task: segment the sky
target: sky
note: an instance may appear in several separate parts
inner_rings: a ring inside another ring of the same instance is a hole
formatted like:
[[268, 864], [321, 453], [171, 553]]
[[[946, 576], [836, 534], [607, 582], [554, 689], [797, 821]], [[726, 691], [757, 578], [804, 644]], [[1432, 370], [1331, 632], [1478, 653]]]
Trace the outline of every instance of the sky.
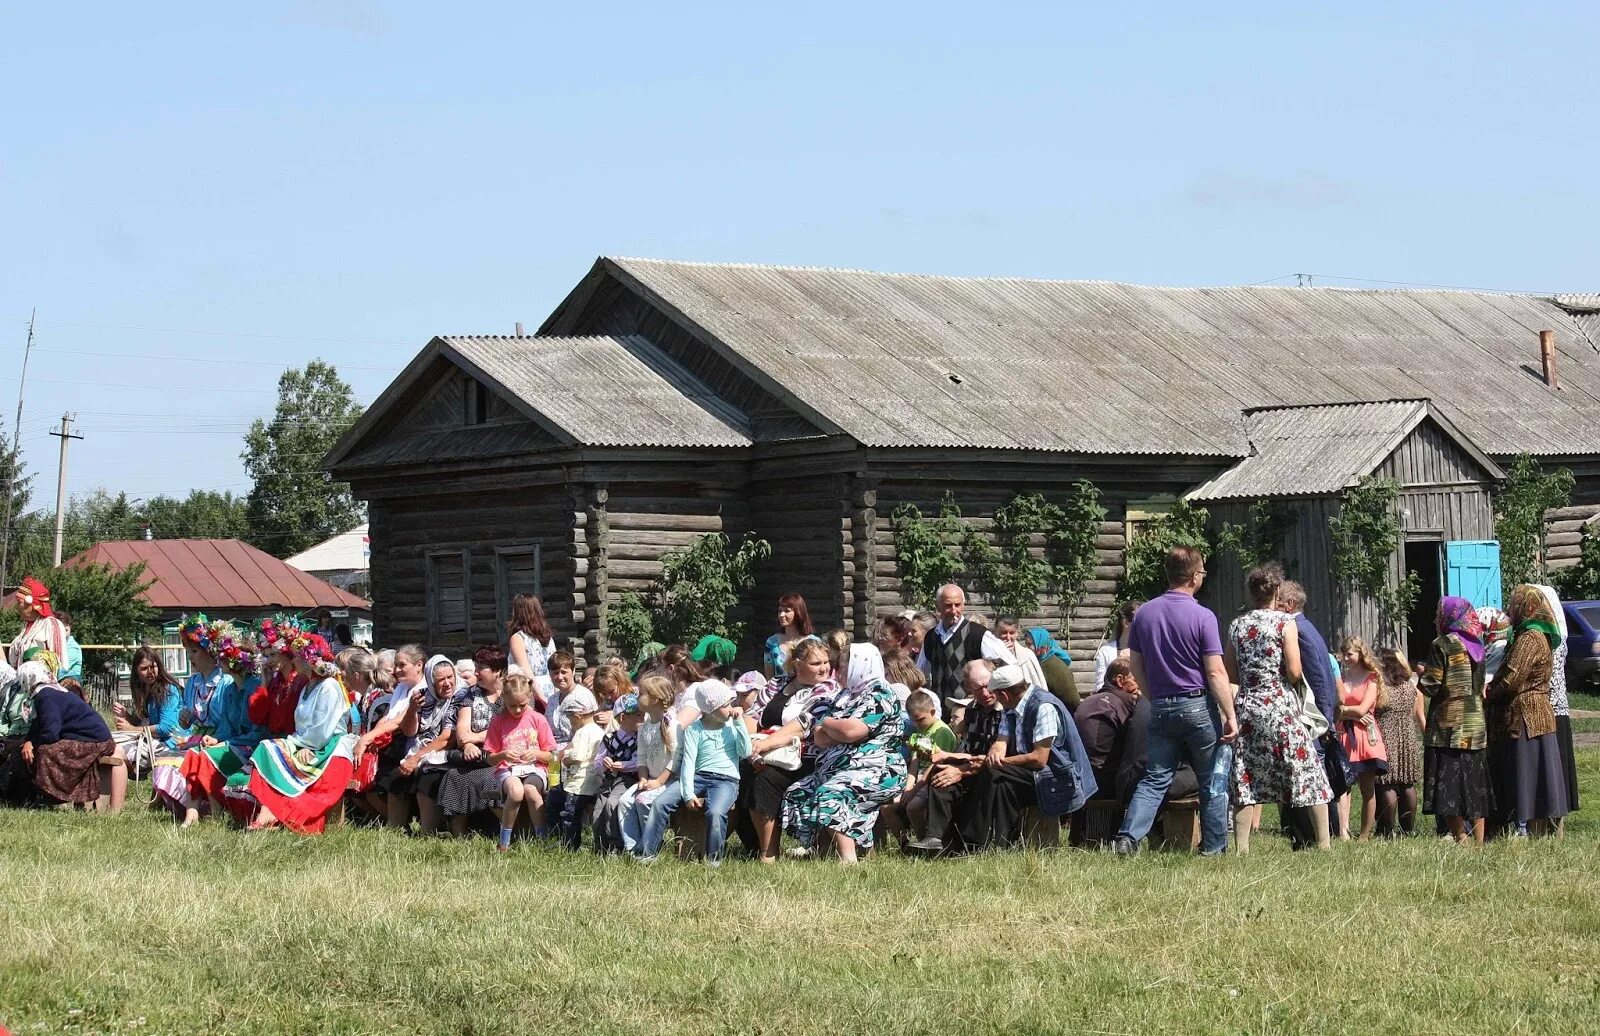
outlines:
[[1600, 95], [1593, 54], [1600, 8], [1592, 4], [941, 4], [403, 4], [361, 0], [298, 3], [12, 5], [0, 37], [0, 229], [0, 413], [9, 435], [30, 312], [38, 314], [20, 438], [39, 507], [53, 505], [60, 414], [79, 414], [66, 480], [70, 494], [105, 488], [137, 499], [201, 488], [248, 492], [239, 452], [250, 419], [271, 415], [279, 372], [317, 357], [332, 361], [366, 404], [434, 334], [532, 331], [601, 254], [1180, 285], [1295, 283], [1359, 286], [1390, 282], [1543, 292], [1600, 290], [1600, 211], [1593, 188], [1600, 147], [1591, 125]]

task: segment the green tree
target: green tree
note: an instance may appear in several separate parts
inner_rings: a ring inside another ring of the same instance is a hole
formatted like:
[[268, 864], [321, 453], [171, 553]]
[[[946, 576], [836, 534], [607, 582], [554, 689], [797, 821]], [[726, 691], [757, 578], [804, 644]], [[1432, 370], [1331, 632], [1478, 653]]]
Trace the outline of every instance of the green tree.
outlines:
[[247, 539], [250, 527], [246, 500], [229, 492], [219, 492], [208, 490], [193, 490], [186, 499], [160, 496], [150, 499], [139, 510], [154, 539]]
[[[70, 559], [102, 541], [135, 539], [141, 535], [143, 522], [137, 505], [130, 501], [125, 493], [112, 494], [103, 488], [74, 496], [66, 502], [63, 514], [62, 559]], [[23, 576], [48, 570], [52, 567], [55, 518], [53, 509], [28, 512], [18, 523], [12, 549], [11, 581], [14, 585]]]
[[630, 659], [649, 640], [692, 645], [702, 636], [713, 633], [739, 643], [744, 633], [744, 624], [731, 622], [730, 615], [742, 595], [754, 585], [754, 565], [771, 555], [771, 544], [762, 539], [748, 537], [735, 550], [724, 533], [711, 533], [697, 538], [687, 550], [662, 555], [662, 573], [646, 595], [627, 594], [616, 604], [606, 606], [607, 640]]
[[[51, 589], [53, 603], [72, 615], [74, 636], [80, 643], [130, 645], [146, 640], [154, 628], [159, 613], [146, 602], [142, 594], [153, 583], [145, 577], [145, 565], [140, 563], [121, 569], [107, 565], [87, 564], [67, 565], [51, 570], [32, 573]], [[22, 625], [15, 607], [0, 612], [0, 638], [7, 642], [14, 638]]]
[[1521, 583], [1542, 581], [1543, 571], [1542, 557], [1545, 531], [1545, 512], [1550, 509], [1568, 506], [1575, 483], [1572, 473], [1564, 467], [1546, 473], [1531, 455], [1523, 454], [1518, 456], [1506, 474], [1506, 481], [1494, 498], [1495, 532], [1501, 548], [1501, 567], [1504, 599], [1509, 601], [1512, 589]]
[[287, 557], [356, 525], [364, 518], [364, 507], [352, 497], [348, 484], [334, 482], [319, 465], [337, 440], [360, 416], [363, 410], [331, 364], [315, 359], [302, 370], [286, 370], [279, 380], [279, 398], [272, 421], [255, 420], [246, 436], [242, 460], [254, 483], [246, 501], [251, 543], [277, 557]]
[[[0, 432], [0, 494], [10, 494], [9, 525], [6, 529], [7, 543], [5, 572], [0, 574], [0, 582], [7, 586], [13, 585], [18, 581], [10, 575], [18, 570], [15, 562], [17, 555], [17, 533], [31, 502], [33, 476], [27, 473], [19, 450], [11, 448], [10, 437]], [[4, 496], [0, 495], [0, 521], [5, 521]]]
[[1398, 634], [1421, 590], [1420, 578], [1412, 571], [1391, 585], [1391, 567], [1399, 553], [1402, 531], [1396, 509], [1400, 488], [1396, 480], [1366, 476], [1354, 487], [1344, 491], [1339, 514], [1329, 520], [1332, 543], [1331, 571], [1335, 579], [1350, 589], [1367, 595], [1377, 604], [1383, 629], [1390, 637]]

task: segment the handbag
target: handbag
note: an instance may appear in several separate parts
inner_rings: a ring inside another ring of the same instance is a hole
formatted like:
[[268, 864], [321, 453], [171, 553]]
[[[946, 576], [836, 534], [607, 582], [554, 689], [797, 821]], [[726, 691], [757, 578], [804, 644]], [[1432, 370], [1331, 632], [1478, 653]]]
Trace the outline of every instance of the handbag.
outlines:
[[1303, 676], [1298, 685], [1300, 704], [1300, 722], [1314, 740], [1318, 740], [1329, 732], [1330, 727], [1326, 718], [1318, 706], [1308, 681]]
[[[790, 743], [761, 757], [760, 762], [773, 768], [790, 772], [798, 770], [801, 765], [801, 744], [799, 738], [791, 738]], [[769, 737], [776, 733], [779, 728], [773, 727], [758, 732], [761, 737]]]

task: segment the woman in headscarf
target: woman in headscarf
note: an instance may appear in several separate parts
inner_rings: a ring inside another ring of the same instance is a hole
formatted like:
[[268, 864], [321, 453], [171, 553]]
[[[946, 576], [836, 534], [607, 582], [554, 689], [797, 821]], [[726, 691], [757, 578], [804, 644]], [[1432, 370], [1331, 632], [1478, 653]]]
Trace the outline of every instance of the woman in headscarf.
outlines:
[[657, 641], [649, 641], [640, 648], [630, 672], [630, 678], [635, 681], [646, 671], [655, 665], [659, 656], [667, 649], [667, 645]]
[[438, 790], [448, 770], [447, 750], [454, 736], [456, 710], [453, 706], [455, 683], [454, 663], [446, 656], [438, 654], [430, 657], [423, 668], [424, 692], [417, 707], [408, 707], [397, 729], [407, 738], [405, 753], [394, 771], [380, 779], [389, 795], [388, 822], [390, 827], [403, 827], [408, 823], [414, 800], [422, 834], [431, 834], [438, 830], [442, 817], [437, 804]]
[[814, 635], [798, 641], [789, 655], [787, 673], [772, 681], [756, 696], [754, 717], [757, 734], [764, 738], [756, 741], [752, 755], [741, 764], [739, 807], [747, 811], [759, 859], [764, 863], [776, 863], [781, 837], [778, 821], [783, 815], [784, 796], [792, 785], [812, 773], [817, 759], [813, 745], [806, 745], [796, 766], [789, 768], [765, 762], [764, 757], [780, 750], [800, 736], [799, 716], [817, 699], [830, 697], [839, 690], [832, 678], [832, 661], [826, 645]]
[[[1081, 700], [1071, 668], [1072, 659], [1066, 650], [1054, 639], [1044, 627], [1028, 628], [1027, 635], [1031, 651], [1043, 673], [1046, 688], [1065, 705], [1070, 712], [1074, 712]], [[1019, 657], [1028, 654], [1019, 648]]]
[[[1549, 695], [1556, 724], [1556, 739], [1561, 758], [1566, 795], [1566, 803], [1569, 813], [1578, 811], [1579, 807], [1577, 776], [1567, 687], [1568, 625], [1559, 595], [1552, 586], [1536, 584], [1550, 606], [1561, 640], [1554, 653]], [[1564, 820], [1556, 822], [1559, 830], [1564, 824]]]
[[114, 754], [115, 745], [104, 719], [82, 699], [55, 684], [55, 673], [40, 661], [26, 661], [17, 670], [22, 687], [31, 694], [33, 714], [29, 732], [21, 750], [24, 762], [33, 769], [33, 783], [38, 792], [59, 804], [93, 806], [100, 794], [100, 759]]
[[[51, 592], [40, 582], [31, 576], [24, 578], [14, 596], [23, 626], [17, 637], [7, 647], [7, 660], [12, 667], [19, 667], [29, 649], [37, 646], [49, 650], [58, 662], [66, 658], [68, 634], [63, 624], [55, 616], [51, 606]], [[58, 676], [58, 672], [50, 672], [50, 678], [53, 682]]]
[[841, 864], [855, 864], [858, 851], [871, 851], [879, 809], [898, 794], [906, 780], [906, 764], [902, 750], [904, 728], [899, 700], [886, 682], [880, 650], [870, 644], [852, 644], [849, 654], [846, 688], [830, 698], [818, 700], [797, 718], [804, 735], [819, 751], [815, 772], [790, 787], [783, 801], [785, 828], [804, 850], [814, 850], [816, 838], [824, 831], [831, 833]]
[[1561, 643], [1561, 634], [1545, 595], [1535, 585], [1523, 584], [1513, 589], [1508, 612], [1514, 635], [1501, 668], [1486, 690], [1490, 767], [1493, 781], [1497, 820], [1514, 835], [1527, 836], [1531, 820], [1559, 821], [1567, 812], [1565, 781], [1556, 734], [1556, 723], [1549, 696], [1555, 648]]
[[[307, 679], [295, 710], [295, 731], [287, 737], [260, 742], [252, 756], [248, 791], [261, 807], [250, 828], [255, 831], [279, 823], [300, 834], [322, 833], [328, 816], [342, 800], [353, 772], [355, 738], [349, 731], [353, 696], [340, 679], [341, 667], [323, 636], [312, 633], [295, 657], [296, 669]], [[360, 690], [374, 668], [372, 655], [363, 648], [349, 648], [341, 655], [345, 669], [363, 674], [355, 683]]]
[[0, 801], [10, 805], [21, 805], [30, 797], [32, 790], [29, 770], [22, 757], [21, 748], [25, 742], [32, 723], [33, 711], [31, 689], [23, 686], [16, 671], [0, 658]]
[[1483, 705], [1483, 671], [1484, 649], [1481, 624], [1469, 601], [1460, 597], [1446, 597], [1440, 601], [1436, 621], [1437, 637], [1431, 646], [1418, 688], [1429, 701], [1424, 739], [1424, 813], [1445, 817], [1449, 834], [1459, 842], [1469, 837], [1483, 844], [1485, 819], [1493, 810], [1493, 796], [1486, 759], [1487, 733]]
[[1503, 662], [1511, 634], [1511, 623], [1506, 613], [1495, 606], [1484, 606], [1476, 609], [1476, 614], [1483, 631], [1484, 655], [1484, 671], [1486, 683], [1493, 679]]
[[1007, 617], [998, 617], [993, 626], [994, 632], [1007, 649], [1016, 665], [1022, 669], [1030, 685], [1043, 688], [1047, 686], [1046, 675], [1040, 664], [1040, 658], [1031, 646], [1031, 629], [1029, 639], [1025, 640], [1018, 620]]

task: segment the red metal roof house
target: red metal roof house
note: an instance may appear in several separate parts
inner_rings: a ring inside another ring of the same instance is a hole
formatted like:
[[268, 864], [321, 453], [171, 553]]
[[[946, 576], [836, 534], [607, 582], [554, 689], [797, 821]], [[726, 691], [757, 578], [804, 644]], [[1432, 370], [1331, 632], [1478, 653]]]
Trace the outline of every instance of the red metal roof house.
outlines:
[[348, 613], [350, 622], [370, 616], [370, 602], [340, 589], [240, 541], [229, 539], [157, 539], [101, 542], [63, 564], [105, 564], [121, 569], [142, 561], [146, 566], [145, 578], [154, 582], [143, 594], [150, 605], [160, 611], [163, 625], [186, 613], [203, 612], [212, 617], [254, 620], [280, 612], [301, 613], [323, 608]]

